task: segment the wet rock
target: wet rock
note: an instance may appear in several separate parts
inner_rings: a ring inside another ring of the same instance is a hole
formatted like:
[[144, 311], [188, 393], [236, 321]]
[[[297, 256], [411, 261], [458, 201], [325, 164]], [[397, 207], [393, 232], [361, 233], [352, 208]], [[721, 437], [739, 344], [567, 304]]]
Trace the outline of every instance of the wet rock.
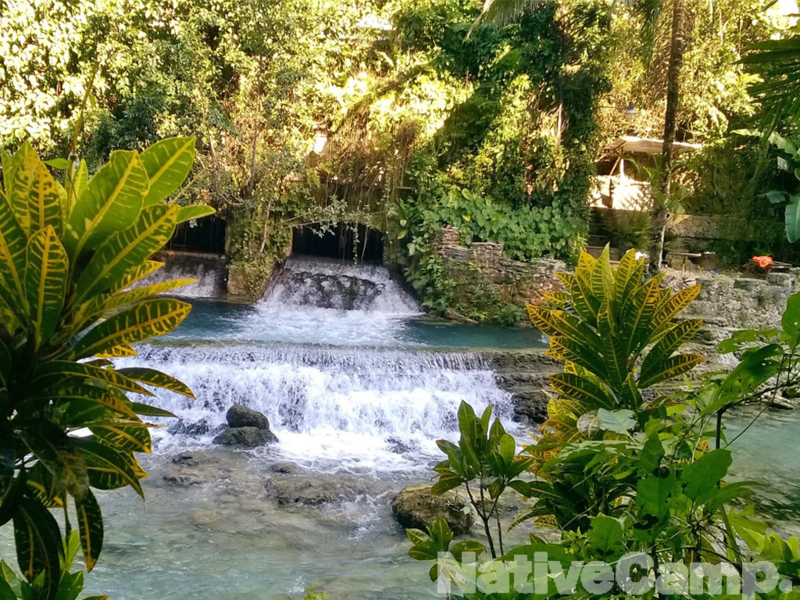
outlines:
[[268, 497], [275, 498], [280, 506], [296, 505], [319, 506], [326, 504], [352, 501], [367, 492], [363, 483], [355, 480], [343, 479], [338, 476], [319, 476], [297, 477], [291, 476], [289, 477], [273, 477], [264, 485]]
[[207, 526], [212, 524], [219, 519], [219, 515], [215, 511], [207, 510], [194, 510], [189, 516], [190, 522], [196, 526]]
[[[392, 511], [395, 518], [401, 526], [407, 529], [412, 528], [424, 530], [432, 525], [433, 521], [438, 517], [443, 517], [450, 527], [454, 534], [459, 535], [468, 532], [474, 521], [474, 516], [471, 508], [466, 498], [457, 493], [451, 491], [441, 496], [433, 496], [429, 485], [419, 485], [406, 488], [394, 497], [392, 504]], [[470, 509], [465, 511], [465, 507]]]
[[182, 419], [170, 426], [168, 430], [169, 433], [175, 435], [183, 435], [195, 437], [208, 434], [212, 431], [212, 426], [209, 420], [204, 418], [194, 423], [188, 423]]
[[227, 429], [214, 439], [214, 443], [227, 446], [239, 446], [251, 448], [264, 445], [278, 441], [277, 437], [268, 429], [262, 429], [254, 427], [232, 427]]
[[390, 446], [389, 449], [392, 453], [399, 454], [405, 454], [410, 452], [414, 450], [413, 446], [402, 441], [398, 439], [390, 437], [386, 440]]
[[239, 404], [235, 404], [226, 412], [226, 419], [230, 428], [237, 428], [252, 427], [263, 430], [269, 430], [269, 422], [266, 416], [259, 412]]
[[295, 474], [298, 472], [298, 468], [296, 464], [288, 462], [279, 462], [271, 465], [270, 470], [275, 473], [284, 474]]

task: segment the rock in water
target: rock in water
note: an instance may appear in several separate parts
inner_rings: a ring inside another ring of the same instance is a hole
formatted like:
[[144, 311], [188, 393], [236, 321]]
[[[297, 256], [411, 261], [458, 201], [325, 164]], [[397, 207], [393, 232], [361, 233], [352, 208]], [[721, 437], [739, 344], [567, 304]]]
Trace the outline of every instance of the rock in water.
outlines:
[[392, 503], [392, 511], [395, 518], [401, 526], [407, 529], [412, 528], [424, 530], [432, 525], [434, 520], [438, 517], [444, 518], [455, 535], [459, 535], [468, 532], [474, 520], [473, 512], [467, 500], [458, 494], [452, 491], [440, 496], [431, 495], [431, 486], [425, 485], [419, 485], [403, 489], [394, 499]]
[[228, 446], [234, 446], [255, 447], [278, 441], [277, 437], [268, 429], [262, 429], [255, 427], [232, 427], [227, 429], [214, 439], [215, 443]]
[[269, 430], [269, 422], [266, 416], [259, 412], [239, 404], [234, 404], [227, 412], [226, 417], [228, 424], [231, 428], [253, 427], [263, 430]]

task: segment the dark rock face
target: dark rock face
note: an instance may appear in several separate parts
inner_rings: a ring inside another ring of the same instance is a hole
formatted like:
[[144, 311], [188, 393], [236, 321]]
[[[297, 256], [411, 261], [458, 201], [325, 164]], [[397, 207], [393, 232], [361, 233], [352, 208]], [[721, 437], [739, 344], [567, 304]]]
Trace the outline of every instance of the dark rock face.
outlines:
[[232, 428], [252, 427], [263, 430], [269, 430], [269, 422], [266, 416], [259, 412], [242, 405], [235, 404], [227, 411], [226, 418], [228, 425]]
[[260, 429], [256, 427], [232, 427], [227, 429], [214, 439], [215, 443], [228, 446], [239, 446], [252, 448], [279, 441], [273, 433], [267, 429]]
[[[407, 529], [411, 528], [424, 530], [432, 525], [434, 520], [438, 517], [444, 518], [455, 535], [459, 535], [468, 532], [474, 521], [474, 516], [468, 501], [460, 495], [452, 491], [440, 496], [432, 496], [431, 491], [431, 486], [425, 485], [407, 487], [395, 497], [392, 503], [392, 511], [395, 518], [401, 526]], [[465, 506], [470, 508], [465, 512]]]
[[205, 435], [212, 432], [212, 424], [205, 418], [193, 423], [188, 423], [182, 419], [170, 426], [168, 430], [170, 434], [178, 434], [196, 437], [197, 436]]

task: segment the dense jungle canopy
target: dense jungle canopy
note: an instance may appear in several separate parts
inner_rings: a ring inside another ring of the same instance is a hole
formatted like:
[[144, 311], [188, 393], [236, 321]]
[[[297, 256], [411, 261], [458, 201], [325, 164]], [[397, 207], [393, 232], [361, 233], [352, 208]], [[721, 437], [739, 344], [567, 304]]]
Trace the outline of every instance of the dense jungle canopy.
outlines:
[[[620, 136], [663, 137], [674, 0], [597, 1], [569, 0], [498, 4], [480, 23], [481, 7], [472, 0], [333, 1], [141, 0], [50, 0], [36, 3], [5, 1], [0, 16], [0, 145], [12, 149], [28, 138], [46, 158], [66, 157], [72, 148], [96, 168], [114, 148], [142, 148], [168, 135], [197, 135], [196, 172], [179, 201], [214, 205], [228, 222], [228, 256], [254, 290], [287, 244], [293, 225], [344, 220], [368, 223], [388, 232], [388, 259], [401, 268], [434, 309], [447, 295], [431, 245], [434, 234], [443, 224], [458, 227], [462, 241], [501, 241], [509, 258], [526, 259], [550, 255], [570, 260], [585, 243], [589, 220], [587, 202], [603, 147]], [[750, 45], [779, 35], [792, 23], [782, 15], [793, 12], [761, 0], [681, 0], [685, 15], [679, 33], [683, 42], [676, 140], [705, 144], [691, 159], [691, 168], [677, 171], [683, 209], [695, 214], [763, 215], [771, 210], [761, 194], [781, 184], [790, 192], [797, 181], [778, 172], [760, 140], [732, 132], [751, 126], [758, 107], [747, 89], [759, 81], [739, 61]], [[778, 253], [781, 235], [760, 236], [768, 249]], [[634, 246], [642, 231], [626, 231]]]

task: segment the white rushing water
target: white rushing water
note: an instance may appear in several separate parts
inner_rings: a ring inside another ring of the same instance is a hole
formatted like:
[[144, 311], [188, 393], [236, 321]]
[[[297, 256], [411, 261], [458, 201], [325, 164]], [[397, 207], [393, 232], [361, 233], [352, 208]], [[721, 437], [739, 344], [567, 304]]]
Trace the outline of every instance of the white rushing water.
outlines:
[[341, 345], [392, 345], [410, 318], [421, 313], [417, 303], [390, 275], [387, 269], [381, 266], [360, 265], [331, 259], [294, 256], [287, 260], [281, 272], [277, 274], [263, 298], [256, 306], [256, 311], [238, 325], [244, 331], [259, 332], [262, 340], [267, 336], [277, 341]]
[[139, 287], [179, 279], [195, 279], [195, 282], [177, 289], [172, 294], [187, 298], [213, 298], [222, 296], [225, 292], [225, 261], [223, 257], [185, 252], [171, 252], [159, 257], [165, 265], [149, 276], [136, 283], [133, 287]]
[[277, 452], [292, 460], [381, 469], [424, 464], [429, 456], [438, 455], [435, 439], [456, 437], [458, 404], [464, 399], [481, 411], [491, 402], [508, 421], [512, 411], [510, 395], [496, 386], [493, 374], [477, 354], [420, 352], [384, 348], [419, 310], [415, 301], [392, 279], [385, 268], [303, 257], [289, 259], [256, 309], [240, 319], [236, 325], [243, 331], [241, 339], [275, 339], [279, 344], [250, 343], [147, 346], [139, 348], [139, 357], [118, 361], [121, 366], [137, 365], [160, 369], [188, 384], [197, 396], [194, 400], [158, 390], [158, 404], [176, 414], [181, 421], [155, 433], [159, 451], [210, 443], [225, 423], [225, 413], [234, 404], [242, 404], [266, 414], [280, 442], [267, 452]]
[[188, 384], [197, 396], [194, 400], [158, 389], [156, 404], [176, 414], [182, 421], [154, 433], [158, 451], [171, 451], [181, 447], [209, 444], [225, 421], [225, 412], [234, 404], [243, 404], [265, 414], [280, 441], [274, 450], [293, 460], [335, 464], [340, 467], [403, 468], [422, 463], [422, 459], [438, 454], [435, 439], [456, 437], [456, 414], [459, 403], [464, 399], [480, 410], [493, 403], [499, 416], [508, 422], [512, 411], [510, 395], [496, 386], [493, 373], [476, 354], [386, 351], [362, 348], [328, 349], [300, 347], [208, 346], [170, 347], [154, 346], [141, 348], [139, 357], [120, 360], [119, 366], [148, 366], [163, 370]]

